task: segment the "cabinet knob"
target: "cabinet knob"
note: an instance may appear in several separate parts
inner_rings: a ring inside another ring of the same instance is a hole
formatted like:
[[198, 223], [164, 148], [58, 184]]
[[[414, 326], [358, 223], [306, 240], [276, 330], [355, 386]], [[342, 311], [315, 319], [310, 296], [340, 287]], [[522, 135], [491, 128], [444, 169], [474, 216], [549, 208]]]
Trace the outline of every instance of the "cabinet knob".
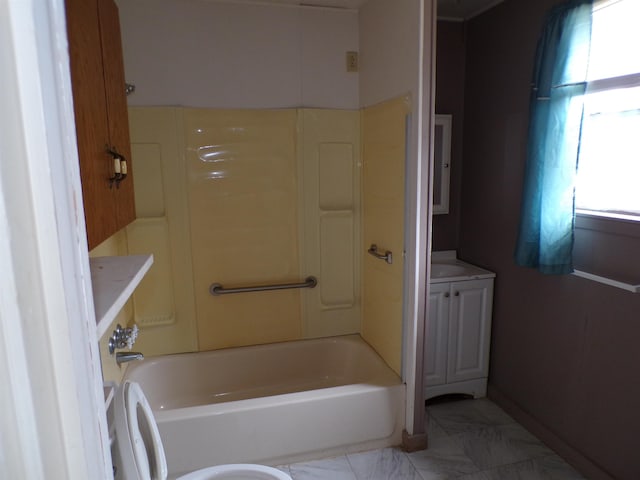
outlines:
[[460, 292], [458, 291], [456, 291], [454, 295], [456, 296], [456, 297], [460, 295]]
[[444, 295], [445, 298], [449, 298], [450, 297], [450, 293], [449, 292], [445, 292]]

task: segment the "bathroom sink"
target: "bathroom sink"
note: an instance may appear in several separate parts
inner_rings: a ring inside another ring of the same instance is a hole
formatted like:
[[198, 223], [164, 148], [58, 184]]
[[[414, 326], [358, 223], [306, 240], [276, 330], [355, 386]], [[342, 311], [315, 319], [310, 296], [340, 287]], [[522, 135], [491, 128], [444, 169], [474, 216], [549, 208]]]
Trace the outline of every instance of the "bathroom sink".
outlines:
[[443, 263], [432, 263], [431, 268], [431, 278], [435, 278], [452, 277], [463, 275], [467, 269], [463, 266]]
[[455, 251], [432, 252], [431, 264], [430, 283], [443, 283], [455, 281], [476, 280], [495, 277], [495, 273], [489, 271], [472, 264], [467, 263], [458, 259]]

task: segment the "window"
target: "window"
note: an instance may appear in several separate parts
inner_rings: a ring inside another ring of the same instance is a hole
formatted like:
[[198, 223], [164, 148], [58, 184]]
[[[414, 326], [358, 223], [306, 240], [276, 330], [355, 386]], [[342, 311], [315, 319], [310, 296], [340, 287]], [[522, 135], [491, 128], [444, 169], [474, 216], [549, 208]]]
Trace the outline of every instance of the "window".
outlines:
[[640, 56], [637, 49], [640, 44], [640, 29], [636, 26], [640, 15], [640, 0], [601, 0], [594, 3], [592, 22], [591, 47], [589, 58], [588, 85], [585, 97], [585, 106], [576, 184], [576, 208], [578, 213], [635, 219], [640, 221]]

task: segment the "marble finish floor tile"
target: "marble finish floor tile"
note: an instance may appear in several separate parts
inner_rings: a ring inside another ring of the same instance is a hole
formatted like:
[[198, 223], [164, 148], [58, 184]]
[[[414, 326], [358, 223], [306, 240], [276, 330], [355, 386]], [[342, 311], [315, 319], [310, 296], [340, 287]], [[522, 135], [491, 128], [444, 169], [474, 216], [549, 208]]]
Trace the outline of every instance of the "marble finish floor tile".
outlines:
[[474, 463], [478, 468], [482, 470], [502, 465], [506, 465], [522, 461], [553, 454], [552, 451], [520, 425], [515, 423], [504, 425], [498, 425], [453, 436], [461, 445], [464, 452]]
[[327, 479], [338, 480], [357, 480], [357, 479], [346, 456], [339, 457], [289, 465], [290, 476], [295, 480], [323, 480]]
[[559, 456], [555, 454], [532, 460], [547, 475], [549, 479], [556, 480], [586, 480], [586, 478], [579, 473], [564, 460]]
[[437, 438], [441, 438], [447, 436], [448, 434], [433, 416], [427, 416], [425, 422], [427, 435], [430, 441], [431, 441]]
[[587, 480], [577, 472], [569, 465], [557, 455], [553, 455], [502, 466], [487, 470], [474, 474], [459, 477], [459, 480]]
[[427, 415], [433, 418], [444, 430], [447, 434], [454, 434], [472, 431], [491, 426], [513, 423], [515, 421], [500, 408], [492, 402], [486, 399], [466, 399], [444, 403], [440, 403], [427, 407]]
[[500, 425], [512, 423], [516, 423], [514, 419], [498, 406], [487, 398], [481, 398], [479, 399], [471, 400], [473, 409], [483, 415], [495, 425]]
[[347, 455], [350, 464], [358, 480], [422, 480], [422, 478], [408, 458], [406, 454], [398, 448], [386, 448], [384, 449], [361, 453]]
[[289, 474], [293, 480], [523, 480], [586, 480], [580, 474], [492, 402], [486, 399], [447, 402], [428, 405], [426, 425], [429, 441], [429, 449], [420, 452], [406, 453], [397, 448], [386, 448], [367, 452], [350, 454], [328, 459], [281, 466], [277, 467]]
[[480, 470], [465, 453], [460, 442], [451, 437], [443, 437], [430, 440], [428, 449], [423, 451], [415, 452], [408, 454], [409, 459], [424, 480], [430, 480], [453, 479], [469, 473], [477, 472]]
[[291, 476], [291, 473], [289, 465], [281, 465], [274, 467], [276, 468], [287, 474]]

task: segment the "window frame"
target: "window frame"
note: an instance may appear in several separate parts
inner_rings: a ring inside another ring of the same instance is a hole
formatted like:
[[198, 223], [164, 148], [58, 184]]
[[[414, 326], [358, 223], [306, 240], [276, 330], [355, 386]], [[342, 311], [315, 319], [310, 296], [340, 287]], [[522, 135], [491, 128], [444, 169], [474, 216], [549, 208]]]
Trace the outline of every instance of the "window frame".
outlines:
[[[587, 81], [587, 87], [585, 93], [585, 98], [590, 95], [606, 91], [617, 90], [640, 87], [640, 72], [634, 73], [602, 78]], [[576, 218], [580, 217], [589, 218], [605, 218], [614, 221], [635, 222], [640, 224], [640, 211], [639, 213], [622, 210], [599, 210], [575, 207], [575, 212]], [[596, 0], [593, 4], [593, 12], [600, 10], [621, 1], [622, 0]], [[576, 173], [576, 181], [579, 177], [579, 161]]]
[[[575, 271], [588, 272], [585, 278], [617, 287], [618, 281], [632, 285], [638, 284], [638, 273], [640, 269], [640, 255], [635, 254], [640, 247], [640, 215], [609, 211], [581, 209], [576, 208], [574, 222], [574, 243], [572, 255]], [[592, 80], [587, 83], [586, 95], [615, 89], [640, 87], [640, 72]], [[593, 11], [605, 7], [619, 0], [603, 0], [594, 2]], [[596, 281], [592, 276], [599, 277]]]

